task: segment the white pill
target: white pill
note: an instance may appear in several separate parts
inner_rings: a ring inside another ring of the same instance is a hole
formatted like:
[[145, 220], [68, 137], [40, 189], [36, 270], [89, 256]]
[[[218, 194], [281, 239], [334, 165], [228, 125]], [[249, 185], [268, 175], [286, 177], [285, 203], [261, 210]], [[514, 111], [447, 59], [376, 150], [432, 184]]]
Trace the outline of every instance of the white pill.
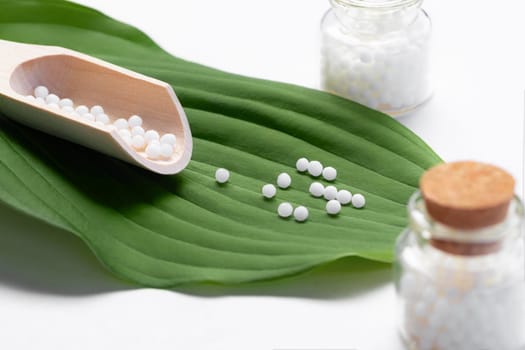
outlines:
[[313, 176], [316, 177], [320, 176], [322, 174], [323, 166], [319, 161], [310, 161], [308, 165], [308, 173]]
[[131, 131], [132, 136], [141, 135], [139, 136], [144, 136], [145, 132], [145, 130], [140, 126], [136, 126], [132, 128]]
[[341, 190], [339, 191], [338, 192], [336, 198], [342, 205], [345, 205], [351, 202], [352, 198], [352, 193], [346, 190]]
[[63, 108], [65, 107], [69, 107], [73, 108], [73, 101], [71, 99], [67, 98], [60, 99], [59, 106]]
[[57, 95], [53, 94], [48, 94], [45, 99], [47, 104], [56, 104], [58, 105], [60, 101], [60, 99]]
[[57, 110], [60, 109], [59, 105], [55, 103], [50, 103], [46, 105], [51, 109]]
[[336, 198], [338, 192], [336, 187], [331, 185], [326, 187], [325, 186], [324, 194], [324, 198], [327, 200], [332, 200]]
[[132, 115], [128, 120], [128, 121], [130, 128], [132, 128], [136, 126], [142, 126], [143, 121], [141, 117], [137, 115]]
[[156, 142], [150, 142], [146, 148], [146, 154], [148, 158], [153, 159], [157, 159], [159, 158], [161, 154], [161, 150], [160, 143]]
[[287, 218], [291, 216], [293, 212], [293, 207], [290, 203], [286, 202], [282, 202], [278, 207], [277, 211], [279, 216], [285, 218]]
[[134, 135], [136, 136], [132, 136], [132, 141], [131, 143], [134, 148], [138, 150], [140, 150], [144, 148], [146, 144], [146, 143], [143, 136], [139, 135]]
[[225, 183], [229, 180], [230, 174], [230, 172], [226, 169], [222, 168], [218, 168], [220, 169], [217, 169], [215, 174], [215, 178], [218, 183]]
[[265, 198], [273, 198], [276, 194], [277, 191], [276, 188], [273, 184], [265, 184], [262, 188], [262, 193]]
[[131, 141], [131, 134], [129, 130], [127, 129], [121, 129], [119, 130], [118, 131], [119, 135], [124, 138], [129, 138]]
[[81, 116], [85, 114], [89, 113], [89, 111], [88, 107], [84, 105], [79, 105], [81, 106], [76, 107], [75, 112]]
[[38, 105], [42, 105], [46, 104], [45, 99], [41, 97], [37, 97], [35, 100], [35, 101]]
[[324, 189], [325, 191], [324, 185], [318, 182], [314, 182], [310, 185], [309, 189], [309, 193], [310, 192], [312, 196], [317, 197], [322, 197], [324, 194]]
[[159, 139], [159, 134], [157, 131], [153, 130], [147, 130], [144, 135], [145, 139], [148, 144], [152, 142], [153, 141], [158, 141]]
[[127, 129], [128, 127], [128, 121], [126, 119], [120, 118], [116, 120], [115, 120], [113, 124], [114, 125], [116, 129]]
[[166, 143], [172, 145], [170, 146], [175, 146], [176, 142], [176, 137], [174, 134], [168, 133], [166, 134], [165, 134], [160, 138], [160, 142], [162, 143]]
[[163, 158], [171, 158], [173, 154], [173, 146], [172, 146], [169, 144], [165, 143], [160, 145], [160, 149], [161, 155]]
[[303, 206], [298, 206], [294, 211], [294, 216], [295, 220], [299, 222], [303, 222], [306, 221], [309, 215], [309, 212], [307, 208]]
[[308, 159], [303, 157], [303, 158], [298, 159], [296, 163], [296, 169], [300, 172], [304, 172], [308, 170], [308, 167], [309, 163]]
[[87, 120], [90, 121], [95, 121], [95, 116], [94, 116], [90, 113], [86, 113], [81, 116], [82, 118]]
[[102, 123], [104, 125], [106, 125], [110, 123], [110, 120], [108, 116], [104, 113], [102, 113], [95, 115], [95, 117], [96, 121]]
[[361, 194], [356, 194], [352, 196], [352, 201], [351, 199], [352, 205], [353, 207], [358, 208], [362, 208], [365, 206], [366, 202], [365, 197]]
[[36, 98], [40, 98], [45, 99], [49, 93], [49, 90], [44, 86], [39, 86], [34, 89], [34, 95]]
[[63, 113], [67, 114], [71, 114], [75, 112], [74, 111], [73, 107], [69, 106], [64, 106], [66, 107], [62, 107], [62, 109]]
[[90, 113], [96, 116], [100, 114], [104, 114], [104, 110], [102, 106], [98, 105], [95, 105], [90, 109]]
[[332, 181], [336, 179], [337, 175], [337, 171], [335, 168], [331, 167], [325, 167], [322, 172], [322, 177], [328, 181]]
[[282, 173], [278, 175], [277, 180], [277, 184], [280, 188], [284, 189], [288, 188], [291, 184], [292, 180], [289, 174], [285, 173]]
[[331, 215], [337, 215], [341, 210], [341, 205], [339, 201], [335, 200], [331, 200], [327, 202], [326, 207], [326, 212]]

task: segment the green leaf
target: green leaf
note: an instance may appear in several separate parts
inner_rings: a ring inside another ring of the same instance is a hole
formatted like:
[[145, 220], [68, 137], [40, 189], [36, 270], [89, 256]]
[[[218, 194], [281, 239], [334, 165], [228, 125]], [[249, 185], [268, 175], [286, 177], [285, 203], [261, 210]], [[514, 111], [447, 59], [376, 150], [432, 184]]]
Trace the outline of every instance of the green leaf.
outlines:
[[[139, 31], [88, 8], [64, 1], [0, 1], [0, 37], [8, 40], [63, 46], [84, 52], [171, 83], [186, 110], [194, 136], [194, 157], [188, 168], [177, 176], [159, 176], [86, 149], [24, 127], [0, 116], [0, 200], [17, 209], [76, 235], [85, 241], [100, 261], [118, 276], [144, 285], [166, 287], [192, 282], [238, 283], [291, 275], [343, 257], [354, 256], [390, 263], [395, 237], [405, 225], [405, 202], [416, 188], [421, 172], [441, 160], [425, 143], [396, 121], [380, 113], [329, 94], [299, 87], [229, 74], [172, 57]], [[346, 206], [338, 217], [328, 217], [324, 210], [325, 201], [310, 197], [306, 192], [313, 179], [295, 172], [295, 161], [303, 156], [335, 166], [339, 173], [336, 186], [367, 195], [367, 207], [361, 211]], [[304, 224], [278, 218], [275, 209], [281, 200], [306, 205], [312, 214]], [[279, 191], [276, 200], [263, 200], [259, 191], [263, 184], [275, 181], [276, 175], [284, 170], [293, 175], [292, 189]], [[220, 186], [213, 181], [216, 167], [226, 167], [232, 171], [230, 183]]]

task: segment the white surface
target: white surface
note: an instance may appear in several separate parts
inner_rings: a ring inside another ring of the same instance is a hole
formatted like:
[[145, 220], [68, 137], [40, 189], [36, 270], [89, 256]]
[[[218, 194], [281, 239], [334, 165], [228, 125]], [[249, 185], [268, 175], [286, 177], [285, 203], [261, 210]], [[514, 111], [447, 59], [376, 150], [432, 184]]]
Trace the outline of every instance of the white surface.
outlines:
[[[321, 349], [392, 350], [401, 349], [395, 330], [395, 302], [389, 269], [368, 266], [366, 271], [347, 262], [341, 262], [318, 271], [279, 282], [232, 288], [188, 288], [175, 292], [135, 288], [116, 280], [105, 271], [78, 239], [1, 208], [2, 233], [0, 239], [0, 349], [187, 349], [224, 350]], [[433, 18], [435, 27], [437, 74], [435, 98], [419, 113], [400, 120], [425, 139], [445, 160], [473, 158], [498, 164], [508, 169], [521, 181], [523, 84], [525, 55], [522, 37], [525, 29], [523, 2], [514, 0], [486, 1], [451, 1], [427, 0], [425, 7]], [[182, 0], [172, 1], [150, 0], [146, 2], [91, 0], [82, 3], [98, 8], [112, 16], [141, 28], [166, 49], [179, 56], [233, 72], [316, 87], [318, 83], [318, 27], [322, 14], [328, 7], [327, 1], [276, 0], [256, 1], [237, 0], [207, 1]]]

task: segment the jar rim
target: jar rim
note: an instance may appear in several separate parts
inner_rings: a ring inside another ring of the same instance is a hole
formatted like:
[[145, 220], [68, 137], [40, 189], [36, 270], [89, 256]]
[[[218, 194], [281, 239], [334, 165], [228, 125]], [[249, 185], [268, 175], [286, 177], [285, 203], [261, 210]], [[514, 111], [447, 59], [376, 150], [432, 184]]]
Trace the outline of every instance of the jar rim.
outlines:
[[363, 8], [388, 9], [392, 9], [411, 6], [422, 2], [424, 0], [381, 0], [377, 1], [367, 0], [330, 0], [332, 4], [343, 6], [349, 6]]
[[500, 240], [509, 232], [509, 228], [520, 226], [523, 220], [524, 207], [522, 202], [519, 197], [514, 196], [508, 211], [507, 217], [503, 222], [490, 226], [473, 230], [465, 230], [453, 228], [436, 221], [426, 211], [424, 201], [420, 191], [416, 191], [410, 198], [407, 207], [410, 224], [413, 230], [419, 233], [425, 240], [436, 239], [442, 239], [460, 243], [486, 243]]

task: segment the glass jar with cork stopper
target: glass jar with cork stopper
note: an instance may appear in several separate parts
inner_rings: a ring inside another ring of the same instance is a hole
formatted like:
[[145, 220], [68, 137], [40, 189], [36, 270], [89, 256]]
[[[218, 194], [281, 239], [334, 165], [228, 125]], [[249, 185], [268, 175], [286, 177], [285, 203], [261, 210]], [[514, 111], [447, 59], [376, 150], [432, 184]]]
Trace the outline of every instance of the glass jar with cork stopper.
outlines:
[[514, 180], [511, 175], [495, 166], [476, 162], [457, 162], [438, 165], [425, 173], [420, 180], [420, 190], [411, 197], [408, 205], [409, 227], [398, 239], [396, 250], [396, 289], [399, 303], [400, 332], [409, 350], [448, 350], [452, 349], [471, 350], [521, 350], [525, 345], [525, 262], [523, 228], [523, 204], [514, 194]]

